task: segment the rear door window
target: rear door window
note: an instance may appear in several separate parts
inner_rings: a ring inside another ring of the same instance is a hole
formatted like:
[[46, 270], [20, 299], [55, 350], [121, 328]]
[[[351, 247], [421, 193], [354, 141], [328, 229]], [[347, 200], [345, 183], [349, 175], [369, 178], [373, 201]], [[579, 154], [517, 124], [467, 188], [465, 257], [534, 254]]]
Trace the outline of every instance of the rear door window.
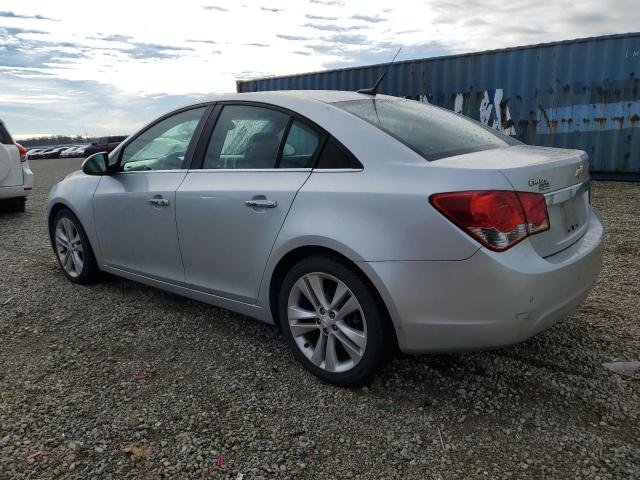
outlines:
[[283, 135], [289, 121], [289, 115], [279, 111], [261, 107], [246, 105], [226, 105], [223, 109], [215, 125], [207, 150], [202, 169], [268, 169], [275, 168]]
[[297, 119], [292, 122], [282, 152], [282, 156], [279, 165], [280, 168], [310, 168], [315, 154], [319, 147], [321, 138], [319, 133], [304, 124]]
[[520, 142], [463, 116], [438, 107], [411, 100], [389, 97], [339, 102], [332, 104], [351, 113], [392, 136], [430, 161], [471, 152], [505, 147], [521, 143]]

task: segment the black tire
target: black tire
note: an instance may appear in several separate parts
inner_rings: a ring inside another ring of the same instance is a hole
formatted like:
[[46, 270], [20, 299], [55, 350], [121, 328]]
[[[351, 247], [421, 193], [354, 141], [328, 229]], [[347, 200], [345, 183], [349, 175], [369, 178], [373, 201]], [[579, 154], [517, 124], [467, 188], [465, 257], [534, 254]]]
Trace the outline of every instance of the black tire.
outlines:
[[[85, 285], [94, 283], [100, 279], [101, 273], [99, 269], [91, 246], [85, 231], [80, 221], [70, 210], [64, 208], [56, 212], [50, 224], [50, 236], [55, 256], [62, 271], [69, 281], [79, 284]], [[57, 252], [55, 236], [55, 230], [58, 223], [62, 218], [66, 218], [72, 222], [80, 237], [82, 245], [83, 255], [83, 262], [82, 269], [79, 275], [75, 276], [70, 275], [65, 269]]]
[[[376, 373], [387, 363], [395, 349], [395, 336], [386, 311], [377, 298], [376, 293], [363, 278], [363, 274], [337, 258], [326, 255], [314, 255], [295, 264], [284, 277], [278, 296], [278, 309], [280, 326], [294, 355], [304, 366], [321, 380], [335, 385], [352, 387], [367, 384]], [[342, 372], [330, 372], [314, 364], [302, 351], [296, 342], [290, 328], [287, 314], [289, 297], [297, 281], [309, 273], [318, 273], [327, 274], [340, 280], [356, 296], [366, 320], [366, 346], [363, 354], [358, 363], [349, 370]]]
[[12, 198], [4, 200], [0, 203], [0, 211], [10, 213], [24, 213], [25, 211], [26, 197], [18, 197], [16, 198]]

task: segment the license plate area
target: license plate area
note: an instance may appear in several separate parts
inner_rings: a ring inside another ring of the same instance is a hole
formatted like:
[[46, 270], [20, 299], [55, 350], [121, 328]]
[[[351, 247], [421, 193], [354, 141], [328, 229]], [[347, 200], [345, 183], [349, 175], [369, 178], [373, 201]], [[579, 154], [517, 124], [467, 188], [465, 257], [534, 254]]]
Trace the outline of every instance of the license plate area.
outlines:
[[537, 252], [544, 257], [552, 255], [568, 247], [580, 239], [588, 227], [590, 207], [589, 202], [589, 193], [590, 181], [582, 183], [545, 195], [550, 224], [550, 230], [531, 237], [531, 242]]

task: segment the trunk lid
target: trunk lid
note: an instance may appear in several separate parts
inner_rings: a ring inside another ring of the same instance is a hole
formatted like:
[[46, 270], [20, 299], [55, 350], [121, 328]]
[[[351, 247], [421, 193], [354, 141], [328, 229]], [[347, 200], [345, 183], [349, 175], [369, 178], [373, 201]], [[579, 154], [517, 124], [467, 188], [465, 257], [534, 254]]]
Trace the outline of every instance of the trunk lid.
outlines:
[[588, 157], [584, 151], [520, 145], [509, 147], [482, 151], [439, 160], [434, 162], [442, 166], [470, 169], [495, 169], [503, 174], [516, 191], [542, 193], [545, 197], [549, 215], [550, 229], [530, 237], [530, 241], [537, 253], [543, 257], [549, 256], [570, 246], [582, 237], [588, 227], [590, 213]]

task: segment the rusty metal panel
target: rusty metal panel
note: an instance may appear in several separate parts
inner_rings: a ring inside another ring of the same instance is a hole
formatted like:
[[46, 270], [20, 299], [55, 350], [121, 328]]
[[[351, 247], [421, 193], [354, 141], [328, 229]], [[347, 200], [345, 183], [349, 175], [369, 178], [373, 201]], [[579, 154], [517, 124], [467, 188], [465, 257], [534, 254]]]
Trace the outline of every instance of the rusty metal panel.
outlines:
[[[629, 33], [443, 57], [404, 61], [392, 65], [380, 89], [381, 93], [405, 97], [439, 105], [469, 116], [529, 144], [581, 149], [590, 153], [592, 173], [623, 174], [630, 178], [640, 178], [640, 33]], [[387, 65], [377, 65], [244, 81], [238, 81], [238, 92], [293, 89], [355, 90], [371, 86]]]

